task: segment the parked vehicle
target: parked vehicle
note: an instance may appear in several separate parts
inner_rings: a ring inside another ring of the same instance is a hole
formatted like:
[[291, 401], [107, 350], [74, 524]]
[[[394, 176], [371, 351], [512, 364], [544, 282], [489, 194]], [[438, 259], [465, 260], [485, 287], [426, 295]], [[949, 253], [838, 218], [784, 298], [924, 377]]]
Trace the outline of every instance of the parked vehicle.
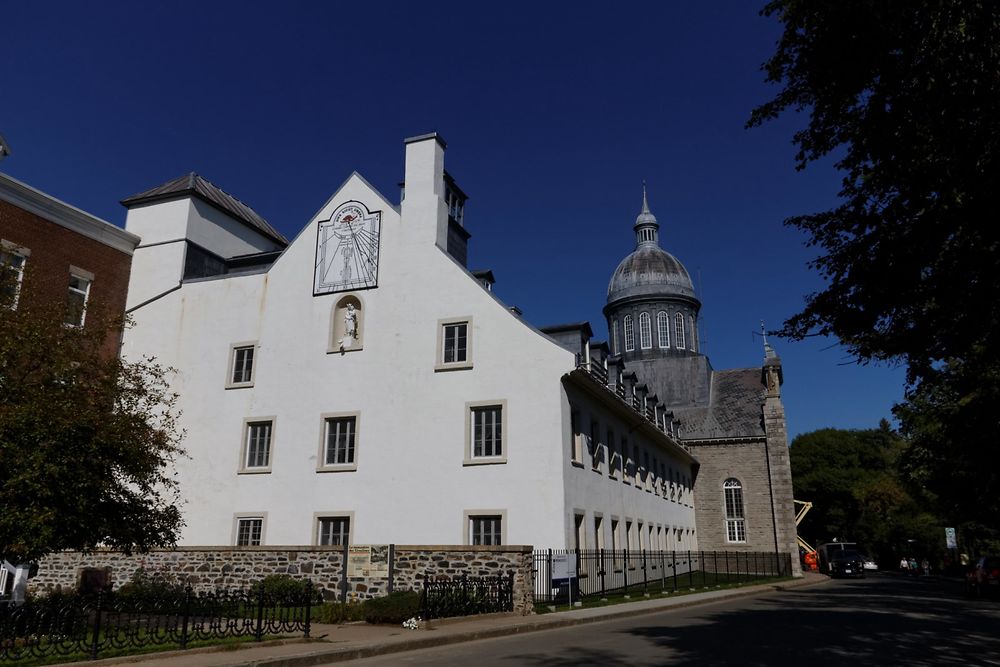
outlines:
[[879, 569], [877, 563], [873, 560], [864, 554], [860, 554], [863, 561], [863, 566], [864, 570], [869, 571], [876, 571]]
[[820, 544], [817, 549], [819, 568], [820, 573], [831, 574], [831, 564], [833, 556], [838, 552], [846, 550], [854, 552], [858, 552], [858, 544], [853, 542], [831, 542]]
[[864, 560], [857, 551], [838, 550], [832, 554], [830, 562], [830, 577], [843, 577], [854, 576], [865, 578]]
[[966, 573], [966, 589], [969, 594], [974, 596], [989, 595], [1000, 595], [1000, 556], [981, 556]]

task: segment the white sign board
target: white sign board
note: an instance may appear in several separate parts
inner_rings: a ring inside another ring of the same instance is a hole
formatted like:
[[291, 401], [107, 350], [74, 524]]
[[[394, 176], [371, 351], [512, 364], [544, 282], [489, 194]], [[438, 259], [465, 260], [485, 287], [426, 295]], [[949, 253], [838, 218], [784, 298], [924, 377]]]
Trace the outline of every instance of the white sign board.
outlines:
[[957, 545], [956, 534], [955, 528], [951, 527], [946, 527], [945, 529], [946, 545], [948, 549], [957, 549]]
[[577, 574], [576, 567], [576, 554], [552, 554], [552, 579], [565, 579], [576, 578]]

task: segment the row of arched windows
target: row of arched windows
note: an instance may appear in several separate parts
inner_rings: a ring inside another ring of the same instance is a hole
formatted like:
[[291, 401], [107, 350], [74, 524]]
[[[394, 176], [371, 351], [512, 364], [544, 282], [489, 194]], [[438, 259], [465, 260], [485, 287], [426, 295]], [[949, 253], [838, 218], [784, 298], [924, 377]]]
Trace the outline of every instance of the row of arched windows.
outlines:
[[[696, 342], [694, 317], [689, 315], [686, 320], [684, 314], [678, 311], [673, 314], [673, 329], [671, 333], [671, 318], [668, 312], [660, 310], [656, 315], [656, 347], [663, 349], [670, 348], [672, 339], [674, 348], [696, 350]], [[654, 333], [650, 314], [642, 311], [639, 315], [638, 329], [639, 333], [639, 348], [644, 350], [653, 348]], [[624, 343], [624, 351], [629, 352], [636, 350], [635, 327], [632, 314], [628, 314], [623, 317]], [[618, 334], [618, 323], [616, 319], [612, 325], [612, 346], [615, 354], [620, 354]]]

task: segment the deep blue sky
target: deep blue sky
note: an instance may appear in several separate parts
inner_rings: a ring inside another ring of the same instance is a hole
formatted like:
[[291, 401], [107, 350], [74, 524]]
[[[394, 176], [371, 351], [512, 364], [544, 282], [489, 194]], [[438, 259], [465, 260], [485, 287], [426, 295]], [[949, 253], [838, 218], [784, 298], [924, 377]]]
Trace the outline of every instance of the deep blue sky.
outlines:
[[[822, 282], [804, 265], [815, 254], [798, 231], [781, 225], [788, 215], [822, 210], [835, 201], [840, 179], [827, 163], [796, 173], [790, 137], [800, 119], [788, 118], [758, 130], [743, 129], [752, 107], [774, 95], [759, 69], [780, 34], [777, 22], [758, 16], [755, 2], [548, 3], [374, 2], [134, 2], [6, 3], [0, 45], [0, 130], [14, 150], [0, 170], [120, 226], [125, 213], [118, 200], [193, 170], [247, 203], [291, 238], [354, 169], [397, 202], [405, 137], [436, 130], [449, 142], [445, 166], [470, 196], [465, 223], [472, 234], [469, 267], [494, 269], [497, 294], [537, 326], [588, 319], [601, 339], [607, 335], [602, 309], [609, 277], [621, 258], [634, 248], [632, 225], [641, 205], [641, 181], [647, 180], [651, 207], [661, 223], [661, 244], [686, 264], [701, 294], [703, 346], [717, 369], [760, 364], [759, 320], [776, 329]], [[832, 341], [773, 341], [785, 364], [784, 394], [791, 435], [823, 427], [872, 428], [902, 396], [902, 369], [857, 366]]]

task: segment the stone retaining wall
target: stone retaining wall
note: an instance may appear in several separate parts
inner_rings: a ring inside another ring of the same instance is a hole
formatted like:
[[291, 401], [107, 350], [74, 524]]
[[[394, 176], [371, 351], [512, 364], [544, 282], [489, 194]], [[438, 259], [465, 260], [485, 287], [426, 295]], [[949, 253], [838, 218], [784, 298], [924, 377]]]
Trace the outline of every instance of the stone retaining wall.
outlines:
[[[120, 552], [100, 550], [87, 554], [79, 552], [62, 552], [48, 556], [40, 562], [38, 574], [29, 581], [29, 591], [37, 593], [58, 589], [73, 590], [78, 588], [83, 572], [88, 569], [107, 570], [109, 584], [115, 588], [127, 583], [140, 567], [148, 572], [175, 577], [198, 591], [244, 588], [268, 575], [285, 574], [298, 578], [311, 580], [327, 599], [339, 599], [342, 594], [344, 552], [342, 547], [289, 546], [285, 547], [193, 547], [156, 551], [128, 556]], [[393, 590], [420, 590], [425, 578], [438, 579], [514, 575], [514, 610], [523, 614], [531, 613], [533, 606], [532, 550], [530, 546], [395, 545], [391, 566]], [[371, 578], [350, 577], [347, 581], [347, 599], [360, 600], [386, 595], [391, 587], [389, 577]]]

